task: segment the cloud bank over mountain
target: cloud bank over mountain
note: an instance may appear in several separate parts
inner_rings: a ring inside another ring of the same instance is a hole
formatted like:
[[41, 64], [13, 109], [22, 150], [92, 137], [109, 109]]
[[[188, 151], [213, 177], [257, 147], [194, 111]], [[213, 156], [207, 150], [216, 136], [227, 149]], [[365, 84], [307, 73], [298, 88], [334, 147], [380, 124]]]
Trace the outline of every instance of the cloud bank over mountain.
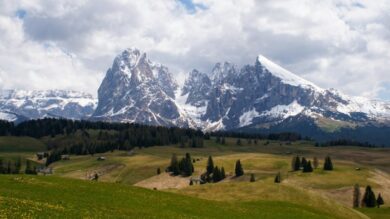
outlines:
[[390, 99], [388, 91], [390, 80], [389, 68], [390, 52], [390, 5], [389, 1], [309, 1], [258, 1], [250, 0], [234, 1], [190, 0], [182, 1], [172, 0], [160, 1], [148, 0], [142, 1], [106, 0], [91, 1], [85, 0], [76, 1], [64, 0], [53, 1], [35, 0], [18, 0], [12, 1], [0, 0], [0, 88], [43, 89], [69, 89], [85, 91], [95, 94], [107, 68], [111, 65], [112, 57], [124, 48], [134, 46], [146, 51], [151, 58], [167, 65], [173, 73], [184, 79], [187, 73], [194, 68], [205, 71], [211, 68], [216, 62], [225, 60], [242, 65], [260, 53], [324, 88], [334, 87], [348, 94], [385, 99]]

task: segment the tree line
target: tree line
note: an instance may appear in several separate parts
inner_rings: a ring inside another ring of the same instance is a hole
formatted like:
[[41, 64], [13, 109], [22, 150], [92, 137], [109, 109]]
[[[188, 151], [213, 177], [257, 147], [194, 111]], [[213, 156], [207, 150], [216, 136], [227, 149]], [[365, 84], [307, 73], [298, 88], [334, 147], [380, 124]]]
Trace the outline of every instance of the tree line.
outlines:
[[[2, 158], [0, 158], [0, 174], [20, 174], [22, 170], [22, 161], [21, 157], [17, 157], [19, 158], [5, 160]], [[37, 165], [33, 162], [29, 160], [26, 160], [25, 162], [25, 166], [24, 173], [27, 174], [37, 174]]]

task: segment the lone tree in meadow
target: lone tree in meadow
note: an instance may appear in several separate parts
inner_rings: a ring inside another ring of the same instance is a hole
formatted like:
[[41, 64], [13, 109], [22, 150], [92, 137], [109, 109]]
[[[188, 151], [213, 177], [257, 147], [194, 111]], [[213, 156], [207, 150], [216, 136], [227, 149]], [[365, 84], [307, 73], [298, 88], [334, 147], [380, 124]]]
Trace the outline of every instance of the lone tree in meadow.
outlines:
[[213, 160], [211, 156], [209, 156], [206, 169], [208, 175], [212, 174], [214, 169], [214, 165]]
[[241, 139], [239, 137], [236, 142], [236, 145], [240, 146], [241, 144]]
[[244, 175], [244, 171], [242, 166], [240, 160], [238, 160], [236, 161], [235, 170], [235, 176], [238, 177]]
[[319, 165], [318, 159], [319, 158], [315, 157], [313, 159], [313, 165], [314, 169], [317, 169]]
[[376, 207], [377, 203], [377, 201], [374, 192], [372, 190], [371, 186], [367, 186], [364, 194], [363, 197], [361, 205], [363, 207], [371, 208]]
[[281, 174], [279, 171], [275, 177], [274, 182], [277, 183], [281, 183]]
[[305, 166], [303, 168], [303, 172], [307, 173], [308, 172], [313, 172], [313, 167], [312, 169], [311, 161], [307, 161], [309, 162], [306, 162]]
[[250, 182], [255, 182], [256, 181], [255, 176], [253, 173], [251, 175]]
[[384, 204], [384, 201], [380, 193], [379, 192], [378, 197], [376, 201], [378, 209], [379, 207], [380, 209], [380, 206]]
[[330, 156], [327, 156], [325, 159], [324, 165], [323, 169], [329, 171], [333, 170], [333, 166]]
[[161, 172], [160, 168], [157, 168], [157, 175], [160, 175], [161, 173]]
[[301, 162], [299, 156], [294, 156], [296, 157], [293, 157], [291, 165], [293, 171], [298, 171], [300, 168]]
[[355, 184], [353, 190], [353, 208], [359, 208], [360, 204], [360, 195], [361, 197], [360, 190], [360, 186], [357, 184]]

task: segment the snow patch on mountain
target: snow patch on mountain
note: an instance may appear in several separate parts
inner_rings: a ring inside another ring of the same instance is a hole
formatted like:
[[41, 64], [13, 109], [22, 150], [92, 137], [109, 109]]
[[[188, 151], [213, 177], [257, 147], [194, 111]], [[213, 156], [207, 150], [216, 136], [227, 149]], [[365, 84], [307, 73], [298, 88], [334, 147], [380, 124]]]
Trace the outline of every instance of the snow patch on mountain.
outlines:
[[289, 71], [283, 68], [270, 60], [262, 55], [258, 55], [258, 60], [261, 64], [268, 72], [281, 79], [283, 83], [289, 84], [294, 86], [298, 86], [306, 88], [310, 88], [320, 92], [323, 92], [324, 90], [313, 83], [304, 79]]
[[239, 122], [239, 127], [242, 127], [247, 126], [252, 124], [252, 120], [257, 117], [261, 115], [254, 109], [251, 110], [250, 110], [246, 112], [245, 112], [240, 116], [239, 120], [240, 124]]
[[273, 107], [269, 110], [266, 111], [260, 114], [262, 115], [259, 115], [263, 117], [265, 116], [275, 118], [279, 118], [284, 119], [288, 118], [292, 116], [295, 116], [301, 113], [302, 113], [305, 108], [306, 107], [301, 106], [295, 99], [291, 104], [287, 105], [278, 105]]

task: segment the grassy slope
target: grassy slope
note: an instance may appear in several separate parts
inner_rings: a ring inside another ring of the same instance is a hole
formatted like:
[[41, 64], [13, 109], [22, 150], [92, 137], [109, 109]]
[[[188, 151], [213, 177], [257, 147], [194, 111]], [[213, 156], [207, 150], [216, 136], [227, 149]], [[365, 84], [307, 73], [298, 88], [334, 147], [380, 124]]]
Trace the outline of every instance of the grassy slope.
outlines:
[[43, 218], [57, 217], [78, 218], [92, 217], [97, 218], [116, 217], [147, 218], [283, 218], [287, 215], [291, 218], [335, 218], [331, 213], [311, 207], [294, 204], [282, 201], [265, 201], [243, 202], [238, 203], [210, 201], [158, 191], [153, 191], [120, 184], [99, 183], [53, 177], [7, 176], [1, 175], [0, 180], [0, 215], [7, 217], [18, 218], [38, 217]]
[[45, 151], [46, 147], [44, 143], [36, 139], [29, 137], [21, 137], [7, 136], [3, 136], [1, 137], [0, 138], [0, 152], [34, 152]]

